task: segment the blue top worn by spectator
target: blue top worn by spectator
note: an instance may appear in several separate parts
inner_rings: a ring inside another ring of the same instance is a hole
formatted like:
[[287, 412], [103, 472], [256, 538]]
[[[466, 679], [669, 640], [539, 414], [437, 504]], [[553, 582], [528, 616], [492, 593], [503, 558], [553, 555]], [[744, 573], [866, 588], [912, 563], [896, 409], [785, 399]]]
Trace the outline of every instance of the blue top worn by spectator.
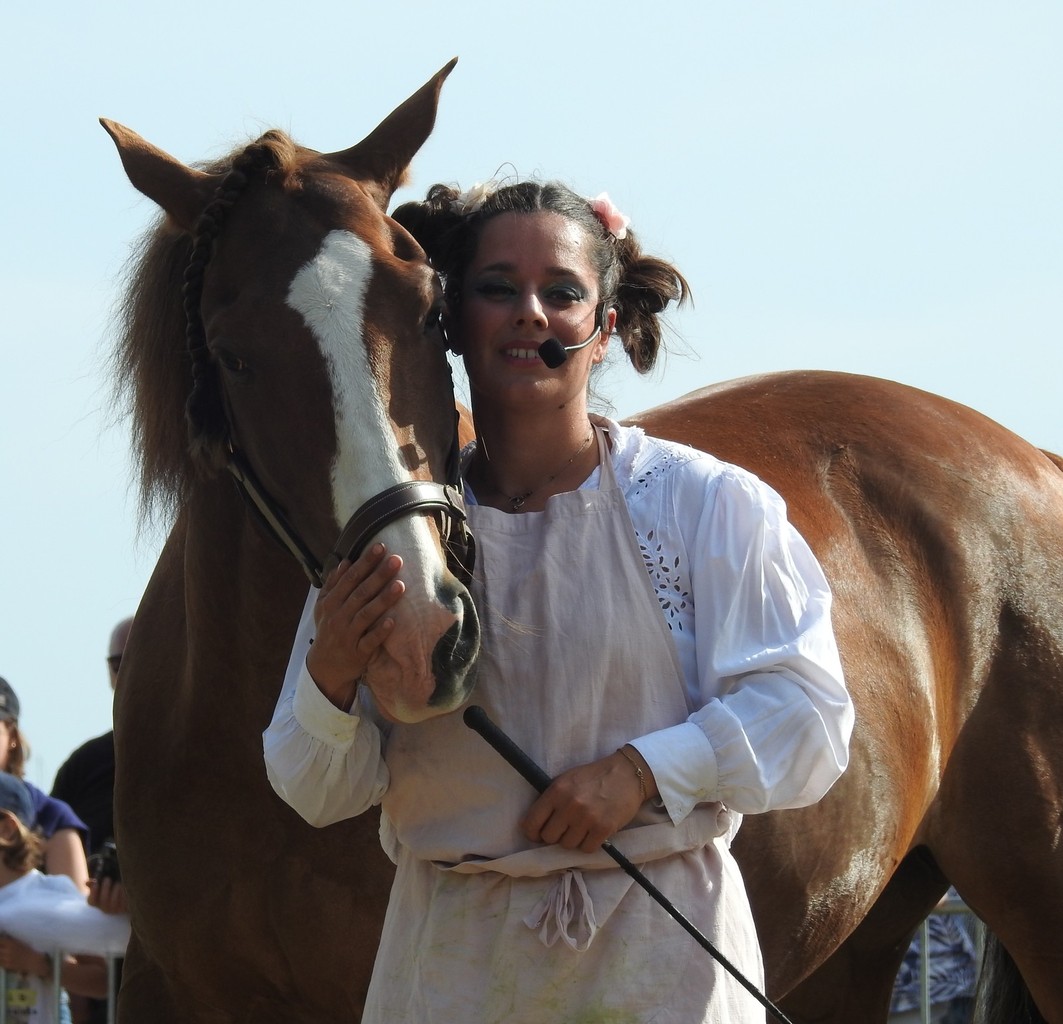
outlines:
[[83, 841], [87, 844], [89, 832], [88, 826], [73, 810], [68, 804], [49, 795], [31, 783], [23, 779], [24, 784], [29, 792], [33, 802], [35, 817], [33, 826], [38, 829], [45, 840], [49, 839], [60, 829], [72, 829], [78, 832]]

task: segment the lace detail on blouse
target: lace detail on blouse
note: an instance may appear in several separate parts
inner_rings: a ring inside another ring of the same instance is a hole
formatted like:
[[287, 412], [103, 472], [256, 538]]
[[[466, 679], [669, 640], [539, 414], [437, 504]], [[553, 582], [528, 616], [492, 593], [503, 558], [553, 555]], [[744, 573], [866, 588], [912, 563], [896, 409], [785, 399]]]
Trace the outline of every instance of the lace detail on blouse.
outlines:
[[642, 431], [621, 428], [613, 433], [619, 443], [617, 475], [629, 504], [640, 552], [669, 629], [677, 633], [688, 632], [694, 615], [689, 572], [676, 522], [661, 521], [658, 500], [651, 495], [656, 491], [659, 496], [669, 477], [676, 469], [701, 455], [691, 448], [647, 437]]
[[651, 529], [644, 538], [636, 528], [636, 535], [645, 565], [670, 630], [683, 631], [683, 617], [692, 604], [687, 575], [680, 555], [667, 552], [657, 540], [656, 532]]
[[689, 461], [691, 457], [690, 450], [677, 450], [670, 448], [662, 448], [657, 452], [658, 456], [648, 463], [643, 465], [638, 472], [633, 474], [631, 488], [627, 493], [630, 498], [638, 497], [651, 487], [657, 478], [670, 471], [676, 466]]

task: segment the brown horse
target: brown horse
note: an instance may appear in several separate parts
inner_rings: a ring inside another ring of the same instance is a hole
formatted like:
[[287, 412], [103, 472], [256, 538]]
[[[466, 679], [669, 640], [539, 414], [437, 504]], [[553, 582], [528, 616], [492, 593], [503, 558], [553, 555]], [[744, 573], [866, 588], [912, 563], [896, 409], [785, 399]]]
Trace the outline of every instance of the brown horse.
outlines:
[[[1063, 1022], [1063, 842], [1063, 476], [1058, 457], [1044, 453], [978, 413], [939, 397], [886, 381], [831, 373], [787, 373], [747, 379], [708, 388], [633, 418], [653, 434], [680, 440], [752, 469], [785, 497], [791, 517], [819, 557], [835, 593], [834, 623], [857, 713], [850, 768], [822, 802], [812, 807], [746, 818], [736, 842], [765, 953], [769, 991], [798, 1022], [884, 1022], [893, 978], [916, 925], [952, 883], [1010, 952], [1045, 1019]], [[1011, 1024], [1028, 1018], [1001, 1009], [991, 1020]]]
[[[260, 526], [226, 478], [211, 474], [236, 440], [284, 515], [319, 560], [356, 504], [402, 475], [395, 466], [441, 480], [452, 406], [441, 352], [422, 335], [432, 316], [434, 286], [417, 246], [382, 213], [391, 191], [429, 131], [444, 70], [353, 151], [322, 157], [271, 134], [259, 147], [273, 152], [266, 173], [247, 167], [244, 192], [193, 233], [193, 223], [233, 161], [195, 173], [112, 125], [131, 179], [168, 211], [135, 279], [120, 365], [131, 378], [145, 488], [176, 508], [176, 524], [137, 616], [116, 704], [119, 842], [134, 907], [134, 934], [120, 998], [122, 1024], [357, 1020], [391, 878], [369, 815], [319, 831], [306, 826], [267, 788], [259, 737], [271, 714], [306, 587], [295, 562]], [[1063, 473], [1050, 458], [971, 410], [896, 384], [835, 374], [782, 374], [711, 388], [635, 418], [654, 434], [684, 441], [750, 468], [780, 491], [833, 582], [837, 633], [859, 716], [849, 771], [819, 806], [748, 818], [737, 842], [766, 954], [770, 992], [800, 1022], [884, 1021], [891, 979], [916, 923], [951, 881], [1012, 952], [1046, 1018], [1063, 1021], [1063, 975], [1053, 946], [1063, 924], [1061, 849], [1063, 614], [1060, 609]], [[425, 617], [404, 633], [427, 661], [466, 670], [476, 648], [464, 592], [444, 570], [437, 528], [420, 518], [423, 532], [390, 541], [426, 552]], [[182, 348], [179, 278], [203, 234], [216, 240], [198, 292], [192, 272], [191, 359]], [[363, 270], [320, 276], [333, 304], [308, 301], [305, 266]], [[433, 712], [460, 702], [469, 680], [444, 679]], [[352, 328], [342, 360], [330, 326], [333, 305]], [[185, 402], [190, 404], [191, 450], [181, 428]], [[359, 420], [352, 393], [377, 410]], [[424, 715], [424, 693], [407, 710]], [[348, 453], [363, 438], [361, 461]]]
[[134, 934], [124, 972], [120, 1019], [155, 1024], [196, 1021], [348, 1021], [358, 1019], [387, 893], [390, 866], [381, 853], [372, 816], [326, 831], [310, 829], [268, 787], [260, 736], [271, 715], [299, 615], [311, 580], [377, 535], [404, 555], [405, 603], [372, 688], [390, 687], [392, 672], [413, 683], [388, 709], [409, 722], [453, 709], [468, 697], [479, 640], [479, 626], [463, 581], [463, 507], [453, 487], [434, 482], [457, 479], [455, 408], [450, 372], [438, 326], [441, 289], [420, 248], [384, 211], [433, 124], [446, 67], [357, 146], [328, 156], [297, 146], [277, 131], [206, 171], [190, 169], [121, 126], [105, 121], [132, 184], [161, 206], [164, 218], [147, 239], [131, 283], [116, 364], [131, 397], [144, 500], [174, 509], [174, 525], [138, 611], [115, 704], [117, 841], [132, 905]]

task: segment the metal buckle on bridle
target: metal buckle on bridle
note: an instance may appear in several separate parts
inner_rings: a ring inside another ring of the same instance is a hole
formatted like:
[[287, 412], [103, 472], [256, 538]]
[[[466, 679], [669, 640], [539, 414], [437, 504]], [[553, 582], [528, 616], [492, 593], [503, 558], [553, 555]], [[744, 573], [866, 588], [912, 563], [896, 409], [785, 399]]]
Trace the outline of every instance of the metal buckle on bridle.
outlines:
[[468, 583], [473, 565], [474, 544], [469, 532], [461, 482], [442, 484], [432, 481], [405, 481], [386, 489], [363, 504], [349, 520], [323, 566], [326, 575], [343, 559], [355, 560], [368, 546], [374, 536], [389, 523], [409, 514], [438, 513], [441, 540], [446, 551], [448, 566], [464, 583]]
[[460, 416], [455, 408], [453, 432], [446, 467], [446, 484], [440, 484], [434, 481], [405, 481], [388, 488], [367, 501], [351, 516], [325, 563], [324, 570], [326, 575], [344, 558], [354, 560], [365, 550], [374, 536], [388, 524], [404, 516], [414, 514], [435, 514], [448, 568], [466, 587], [470, 582], [475, 561], [475, 542], [468, 525], [461, 471], [461, 458], [459, 432]]

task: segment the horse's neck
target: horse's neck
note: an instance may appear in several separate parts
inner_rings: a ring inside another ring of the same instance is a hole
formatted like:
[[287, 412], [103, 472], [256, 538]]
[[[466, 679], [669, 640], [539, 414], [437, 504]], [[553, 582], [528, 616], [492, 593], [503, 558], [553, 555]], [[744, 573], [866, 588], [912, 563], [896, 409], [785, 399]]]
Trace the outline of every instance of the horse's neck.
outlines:
[[180, 526], [181, 576], [185, 614], [185, 657], [189, 677], [227, 678], [226, 689], [242, 693], [248, 710], [273, 707], [309, 584], [296, 562], [253, 517], [228, 479], [203, 484], [183, 512]]

